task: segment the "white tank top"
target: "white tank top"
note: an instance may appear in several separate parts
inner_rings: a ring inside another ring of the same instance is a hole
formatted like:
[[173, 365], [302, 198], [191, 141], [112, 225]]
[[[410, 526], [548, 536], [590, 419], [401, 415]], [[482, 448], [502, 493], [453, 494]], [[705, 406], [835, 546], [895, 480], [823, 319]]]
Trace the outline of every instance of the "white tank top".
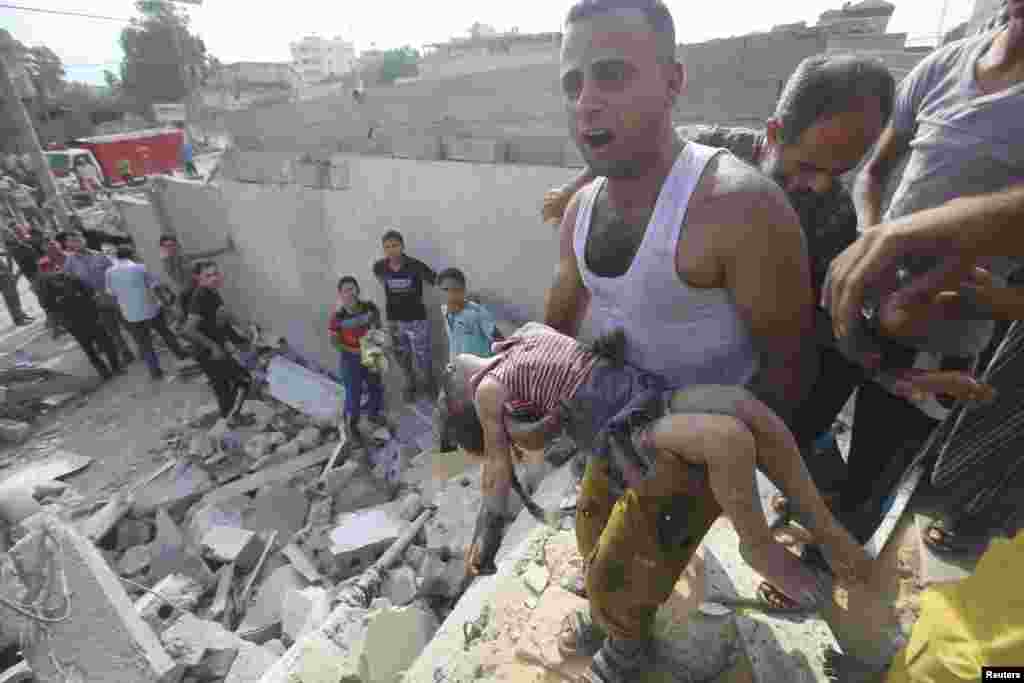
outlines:
[[690, 199], [709, 161], [723, 150], [689, 142], [682, 150], [662, 188], [642, 241], [627, 272], [621, 276], [612, 278], [597, 276], [587, 266], [585, 252], [595, 202], [606, 182], [606, 178], [599, 178], [581, 192], [581, 201], [574, 232], [574, 249], [583, 282], [591, 294], [590, 315], [596, 334], [604, 334], [616, 328], [623, 328], [628, 338], [627, 355], [632, 364], [663, 377], [671, 389], [700, 384], [744, 385], [757, 371], [758, 362], [747, 325], [740, 317], [729, 292], [720, 288], [697, 288], [687, 285], [676, 272], [676, 252]]

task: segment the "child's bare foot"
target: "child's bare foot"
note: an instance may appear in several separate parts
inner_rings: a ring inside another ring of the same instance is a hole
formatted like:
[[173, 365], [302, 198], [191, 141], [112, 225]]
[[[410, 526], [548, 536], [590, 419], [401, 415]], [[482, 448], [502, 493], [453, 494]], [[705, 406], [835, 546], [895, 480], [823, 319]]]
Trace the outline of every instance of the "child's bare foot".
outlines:
[[816, 574], [783, 546], [773, 541], [766, 541], [753, 546], [741, 543], [739, 552], [747, 563], [778, 591], [801, 607], [812, 607], [820, 603], [824, 595], [824, 587]]

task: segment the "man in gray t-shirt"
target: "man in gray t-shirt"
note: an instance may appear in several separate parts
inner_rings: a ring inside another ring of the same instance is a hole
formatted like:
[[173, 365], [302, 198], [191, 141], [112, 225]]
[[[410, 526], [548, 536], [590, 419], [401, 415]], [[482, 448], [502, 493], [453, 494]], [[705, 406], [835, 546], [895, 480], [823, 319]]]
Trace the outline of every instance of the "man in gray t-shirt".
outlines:
[[[865, 196], [865, 183], [884, 183], [899, 158], [909, 151], [909, 159], [884, 219], [891, 220], [940, 205], [955, 198], [999, 191], [1024, 180], [1024, 82], [987, 84], [978, 78], [979, 61], [985, 59], [1000, 30], [952, 43], [927, 56], [905, 79], [898, 89], [890, 127], [882, 136], [878, 152], [859, 183], [858, 211], [862, 229], [880, 222], [880, 200]], [[994, 327], [990, 320], [943, 320], [933, 324], [928, 335], [915, 345], [922, 350], [960, 356], [974, 355], [984, 349], [990, 340]], [[1007, 258], [985, 264], [1003, 279], [1019, 265]], [[913, 272], [922, 272], [935, 264], [929, 259], [917, 259], [907, 264]]]

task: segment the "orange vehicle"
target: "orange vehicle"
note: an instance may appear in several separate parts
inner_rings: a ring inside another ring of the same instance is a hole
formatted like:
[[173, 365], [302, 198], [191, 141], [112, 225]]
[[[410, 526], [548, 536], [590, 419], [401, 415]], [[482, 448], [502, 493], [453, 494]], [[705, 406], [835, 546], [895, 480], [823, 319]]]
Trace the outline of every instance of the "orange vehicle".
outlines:
[[90, 151], [99, 163], [104, 177], [108, 186], [118, 186], [153, 174], [169, 174], [181, 167], [181, 151], [184, 140], [184, 133], [181, 129], [167, 128], [163, 129], [150, 129], [117, 134], [77, 139], [73, 141], [74, 146]]

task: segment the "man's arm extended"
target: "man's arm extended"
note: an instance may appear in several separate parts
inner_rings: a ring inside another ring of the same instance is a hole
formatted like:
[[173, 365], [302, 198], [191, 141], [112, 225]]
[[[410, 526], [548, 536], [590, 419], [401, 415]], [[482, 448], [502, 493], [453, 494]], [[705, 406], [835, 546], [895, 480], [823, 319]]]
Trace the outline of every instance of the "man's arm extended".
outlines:
[[776, 412], [789, 424], [793, 413], [814, 380], [814, 354], [808, 352], [813, 336], [813, 300], [806, 243], [798, 218], [781, 190], [767, 178], [750, 172], [729, 192], [716, 199], [714, 208], [724, 241], [719, 242], [719, 253], [724, 265], [726, 285], [748, 326], [760, 359], [760, 367], [751, 389], [756, 396]]
[[467, 566], [471, 572], [475, 573], [492, 564], [500, 543], [500, 536], [503, 525], [502, 520], [507, 513], [513, 475], [510, 443], [505, 432], [503, 422], [503, 408], [508, 395], [505, 387], [492, 378], [485, 378], [478, 387], [475, 396], [475, 403], [484, 433], [484, 459], [481, 484], [482, 500], [473, 541], [466, 557]]
[[911, 134], [899, 132], [890, 125], [883, 132], [870, 158], [856, 179], [853, 190], [853, 197], [861, 229], [870, 227], [882, 222], [882, 202], [885, 188], [893, 172], [910, 148]]
[[559, 231], [559, 258], [554, 281], [546, 296], [544, 323], [562, 333], [573, 337], [577, 335], [589, 299], [589, 295], [582, 280], [575, 255], [573, 241], [576, 219], [580, 201], [574, 195], [563, 218]]
[[948, 270], [961, 267], [962, 263], [1000, 256], [1011, 257], [1024, 257], [1024, 232], [1019, 228], [1024, 214], [1024, 183], [996, 193], [954, 199], [938, 207], [917, 212], [868, 230], [854, 243], [832, 261], [823, 294], [823, 304], [832, 314], [837, 336], [846, 336], [848, 327], [863, 303], [865, 291], [888, 273], [898, 261], [909, 254], [926, 254], [947, 258], [943, 266], [924, 276], [916, 278], [912, 285], [896, 294], [908, 298], [935, 288], [935, 284], [948, 276]]

